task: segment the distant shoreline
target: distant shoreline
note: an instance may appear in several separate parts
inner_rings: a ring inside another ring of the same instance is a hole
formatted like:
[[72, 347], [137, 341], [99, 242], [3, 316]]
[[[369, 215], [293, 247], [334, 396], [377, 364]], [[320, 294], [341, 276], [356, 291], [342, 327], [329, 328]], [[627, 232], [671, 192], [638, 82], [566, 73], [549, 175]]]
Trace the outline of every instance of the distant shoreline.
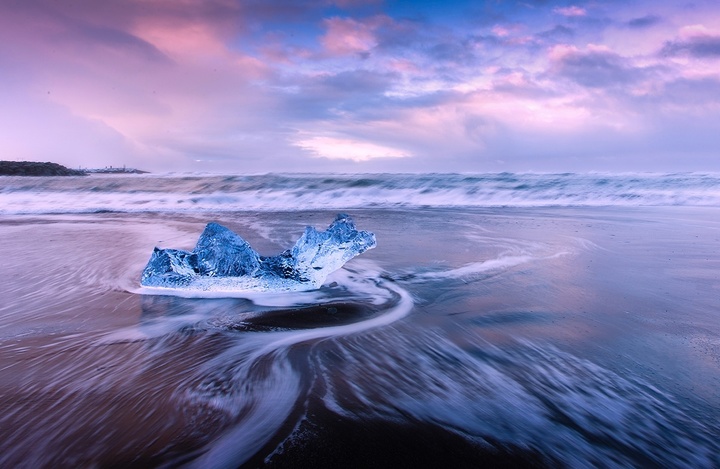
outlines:
[[146, 174], [150, 172], [137, 169], [124, 167], [118, 168], [110, 166], [110, 167], [101, 168], [95, 169], [84, 169], [80, 170], [88, 174]]
[[12, 161], [0, 161], [0, 176], [84, 176], [90, 174], [143, 174], [148, 172], [146, 171], [125, 167], [119, 168], [111, 167], [113, 166], [97, 169], [71, 169], [59, 164], [50, 162]]

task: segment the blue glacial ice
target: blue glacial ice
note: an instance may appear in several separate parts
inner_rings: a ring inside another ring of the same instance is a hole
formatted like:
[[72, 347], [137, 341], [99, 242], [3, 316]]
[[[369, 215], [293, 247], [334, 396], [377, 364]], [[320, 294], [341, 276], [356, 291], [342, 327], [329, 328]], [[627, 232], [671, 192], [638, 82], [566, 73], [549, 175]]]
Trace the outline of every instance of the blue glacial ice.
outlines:
[[324, 233], [309, 226], [292, 248], [276, 256], [266, 257], [259, 255], [244, 239], [227, 228], [213, 222], [208, 224], [192, 251], [155, 248], [141, 276], [141, 286], [189, 290], [212, 291], [301, 291], [319, 288], [330, 273], [340, 268], [352, 258], [376, 246], [375, 234], [357, 230], [351, 217], [345, 214], [339, 214]]

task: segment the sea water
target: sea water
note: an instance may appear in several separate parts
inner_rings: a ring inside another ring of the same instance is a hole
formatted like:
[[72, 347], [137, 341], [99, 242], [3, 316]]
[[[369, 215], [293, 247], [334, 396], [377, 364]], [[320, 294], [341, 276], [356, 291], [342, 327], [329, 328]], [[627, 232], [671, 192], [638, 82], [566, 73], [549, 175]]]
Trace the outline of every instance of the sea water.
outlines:
[[423, 207], [530, 207], [553, 206], [720, 206], [720, 174], [691, 173], [575, 174], [498, 173], [494, 174], [274, 174], [241, 176], [185, 175], [97, 175], [57, 178], [3, 177], [0, 187], [0, 214], [89, 213], [106, 211], [132, 213], [160, 212], [164, 213], [210, 211], [280, 211], [328, 209]]
[[[491, 174], [487, 175], [262, 175], [258, 176], [148, 175], [53, 178], [0, 178], [0, 234], [5, 255], [0, 266], [0, 465], [33, 467], [124, 466], [258, 467], [394, 467], [425, 464], [460, 466], [492, 465], [717, 467], [720, 450], [720, 215], [717, 176], [705, 174], [572, 175]], [[375, 233], [378, 245], [330, 276], [320, 289], [306, 292], [168, 296], [143, 294], [139, 276], [154, 246], [190, 249], [207, 222], [218, 221], [244, 237], [263, 255], [287, 250], [308, 225], [325, 226], [338, 210], [350, 212], [359, 227]]]

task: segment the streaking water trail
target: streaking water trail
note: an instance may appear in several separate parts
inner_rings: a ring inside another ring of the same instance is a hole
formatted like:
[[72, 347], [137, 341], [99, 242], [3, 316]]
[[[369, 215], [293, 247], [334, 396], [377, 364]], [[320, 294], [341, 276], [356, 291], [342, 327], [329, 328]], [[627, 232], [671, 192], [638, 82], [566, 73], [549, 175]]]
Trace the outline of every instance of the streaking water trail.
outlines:
[[[591, 362], [579, 359], [548, 344], [524, 341], [506, 344], [502, 349], [487, 343], [481, 336], [474, 337], [461, 347], [432, 330], [415, 337], [399, 335], [392, 331], [381, 331], [372, 337], [350, 338], [334, 345], [327, 353], [339, 356], [340, 360], [320, 361], [326, 391], [323, 397], [325, 406], [344, 417], [360, 421], [382, 417], [391, 421], [429, 421], [470, 438], [491, 448], [500, 440], [505, 444], [540, 447], [545, 455], [563, 455], [563, 464], [573, 467], [628, 467], [640, 465], [669, 465], [673, 467], [714, 467], [720, 446], [707, 435], [719, 430], [714, 422], [711, 428], [693, 419], [677, 400], [641, 380], [624, 378]], [[360, 353], [372, 349], [374, 354]]]
[[[293, 369], [288, 359], [288, 352], [292, 346], [306, 342], [328, 339], [356, 333], [390, 324], [408, 315], [412, 309], [413, 302], [408, 293], [397, 285], [387, 281], [381, 281], [376, 285], [391, 292], [397, 297], [383, 314], [368, 320], [342, 326], [328, 327], [299, 331], [259, 333], [247, 338], [212, 361], [203, 370], [213, 378], [205, 378], [199, 389], [190, 390], [187, 398], [196, 404], [200, 400], [242, 417], [232, 429], [212, 444], [207, 453], [192, 463], [192, 467], [236, 467], [255, 454], [278, 430], [280, 426], [288, 417], [301, 396], [300, 377]], [[219, 378], [228, 383], [222, 387], [234, 390], [217, 394], [208, 387], [216, 388]], [[242, 392], [234, 393], [236, 385]], [[250, 390], [247, 383], [254, 383]], [[243, 357], [240, 361], [232, 357]], [[234, 363], [229, 370], [228, 363]], [[223, 378], [217, 377], [220, 371]]]
[[[298, 293], [165, 296], [139, 289], [137, 280], [153, 245], [189, 248], [209, 218], [226, 222], [268, 254], [296, 238], [306, 224], [318, 224], [335, 214], [306, 212], [270, 213], [121, 214], [9, 216], [0, 220], [1, 239], [11, 254], [0, 268], [0, 467], [210, 466], [229, 467], [345, 467], [360, 460], [378, 466], [420, 461], [436, 466], [461, 467], [484, 461], [555, 467], [719, 467], [719, 381], [717, 304], [719, 227], [716, 208], [684, 207], [592, 209], [438, 209], [366, 210], [352, 213], [380, 239], [379, 247], [334, 273], [319, 290]], [[175, 182], [206, 191], [202, 178]], [[348, 178], [325, 184], [351, 187]], [[370, 180], [356, 186], [360, 189], [385, 182]], [[278, 184], [290, 186], [298, 181], [279, 179]]]
[[[217, 440], [209, 444], [207, 452], [193, 463], [193, 467], [237, 467], [262, 448], [288, 418], [303, 394], [301, 374], [290, 364], [289, 353], [295, 345], [331, 339], [388, 325], [408, 315], [412, 310], [413, 302], [409, 293], [394, 282], [383, 277], [382, 271], [371, 262], [360, 261], [333, 274], [329, 280], [333, 286], [317, 291], [276, 294], [233, 291], [235, 297], [250, 297], [260, 305], [269, 303], [278, 304], [281, 297], [284, 307], [306, 307], [314, 304], [340, 301], [363, 302], [375, 305], [380, 312], [371, 318], [342, 325], [296, 330], [275, 330], [259, 332], [243, 332], [229, 347], [207, 362], [193, 375], [180, 384], [174, 398], [184, 407], [204, 408], [211, 407], [225, 414], [231, 428]], [[217, 327], [227, 331], [254, 318], [261, 318], [263, 313], [240, 313], [236, 318], [226, 317], [218, 321], [212, 308], [204, 311], [196, 308], [188, 315], [152, 318], [138, 327], [114, 332], [101, 339], [100, 343], [107, 344], [132, 340], [168, 337], [185, 328], [196, 330], [211, 331]], [[141, 289], [137, 291], [155, 293], [155, 289]], [[178, 291], [180, 296], [187, 292]]]

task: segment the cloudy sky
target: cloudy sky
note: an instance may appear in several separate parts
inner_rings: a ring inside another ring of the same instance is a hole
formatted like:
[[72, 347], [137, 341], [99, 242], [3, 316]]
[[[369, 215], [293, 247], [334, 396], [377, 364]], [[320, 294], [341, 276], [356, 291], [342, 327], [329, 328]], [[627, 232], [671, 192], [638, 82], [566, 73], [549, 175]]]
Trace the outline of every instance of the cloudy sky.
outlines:
[[156, 171], [264, 172], [290, 171], [614, 171], [720, 170], [720, 4], [715, 0], [557, 2], [553, 1], [229, 0], [0, 0], [0, 159], [54, 161], [73, 167], [131, 166]]

